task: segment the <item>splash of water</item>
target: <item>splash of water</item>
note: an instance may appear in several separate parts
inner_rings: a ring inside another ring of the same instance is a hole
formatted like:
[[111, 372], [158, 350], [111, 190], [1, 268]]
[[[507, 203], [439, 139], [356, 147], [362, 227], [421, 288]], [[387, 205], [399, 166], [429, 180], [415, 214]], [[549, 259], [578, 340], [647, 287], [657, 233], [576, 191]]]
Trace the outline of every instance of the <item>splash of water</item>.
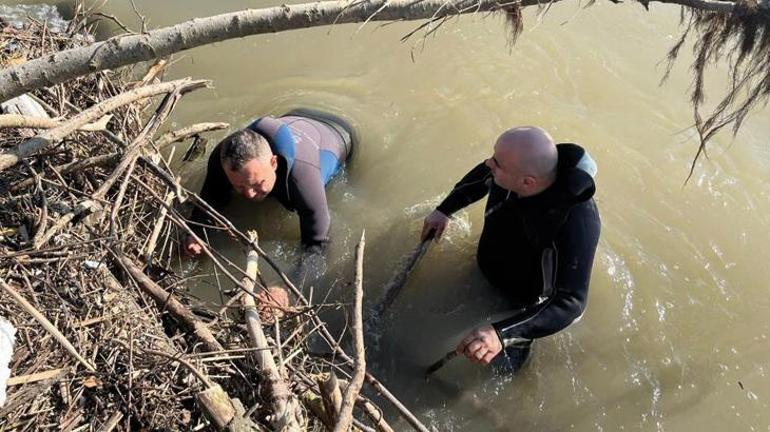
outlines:
[[38, 5], [16, 5], [12, 6], [6, 5], [0, 5], [0, 17], [10, 25], [16, 28], [22, 28], [29, 17], [41, 22], [46, 22], [49, 31], [55, 33], [63, 32], [66, 28], [68, 23], [58, 12], [55, 6], [44, 4]]

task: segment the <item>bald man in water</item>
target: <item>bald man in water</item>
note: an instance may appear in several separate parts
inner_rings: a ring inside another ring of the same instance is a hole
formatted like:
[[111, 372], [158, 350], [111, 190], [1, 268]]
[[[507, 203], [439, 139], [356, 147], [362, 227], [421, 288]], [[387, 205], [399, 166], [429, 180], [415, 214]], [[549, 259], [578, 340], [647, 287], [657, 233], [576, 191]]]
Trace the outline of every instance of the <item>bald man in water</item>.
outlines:
[[486, 365], [492, 362], [505, 370], [512, 372], [519, 369], [527, 359], [534, 339], [551, 335], [565, 328], [581, 317], [586, 305], [591, 270], [600, 232], [600, 218], [594, 199], [596, 165], [585, 150], [576, 144], [556, 144], [549, 134], [541, 128], [528, 126], [507, 130], [495, 142], [493, 155], [472, 169], [454, 188], [443, 202], [425, 219], [422, 234], [423, 239], [433, 230], [438, 240], [447, 226], [452, 214], [488, 195], [483, 228], [478, 246], [477, 261], [482, 272], [492, 285], [500, 289], [512, 304], [515, 312], [507, 318], [475, 329], [465, 336], [456, 349], [472, 361]]

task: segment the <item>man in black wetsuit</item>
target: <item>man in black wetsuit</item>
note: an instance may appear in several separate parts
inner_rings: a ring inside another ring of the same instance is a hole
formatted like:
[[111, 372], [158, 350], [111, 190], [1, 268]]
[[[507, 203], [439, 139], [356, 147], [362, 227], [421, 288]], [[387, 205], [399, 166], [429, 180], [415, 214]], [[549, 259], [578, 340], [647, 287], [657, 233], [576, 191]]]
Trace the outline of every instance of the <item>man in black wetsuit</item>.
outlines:
[[423, 239], [433, 230], [439, 239], [453, 213], [487, 196], [484, 224], [477, 250], [477, 262], [482, 272], [492, 285], [500, 289], [517, 311], [504, 320], [474, 329], [457, 346], [457, 352], [478, 363], [487, 364], [493, 361], [506, 369], [516, 371], [528, 357], [533, 339], [549, 336], [563, 329], [581, 317], [586, 305], [590, 276], [600, 231], [599, 213], [594, 199], [596, 165], [585, 150], [576, 144], [558, 144], [542, 129], [534, 127], [521, 127], [506, 131], [497, 139], [492, 157], [472, 169], [454, 188], [447, 197], [425, 220], [422, 235]]
[[[312, 252], [320, 250], [327, 241], [331, 221], [325, 193], [325, 187], [349, 159], [354, 141], [354, 131], [346, 121], [334, 115], [310, 109], [298, 109], [278, 118], [264, 117], [257, 119], [244, 129], [228, 136], [212, 151], [208, 163], [208, 170], [200, 196], [220, 212], [229, 201], [233, 191], [251, 200], [261, 201], [268, 197], [274, 197], [286, 208], [299, 214], [302, 245]], [[194, 231], [200, 236], [204, 226], [212, 223], [203, 210], [196, 208], [191, 215]], [[187, 236], [183, 245], [186, 253], [197, 257], [202, 251], [202, 246], [191, 236]]]

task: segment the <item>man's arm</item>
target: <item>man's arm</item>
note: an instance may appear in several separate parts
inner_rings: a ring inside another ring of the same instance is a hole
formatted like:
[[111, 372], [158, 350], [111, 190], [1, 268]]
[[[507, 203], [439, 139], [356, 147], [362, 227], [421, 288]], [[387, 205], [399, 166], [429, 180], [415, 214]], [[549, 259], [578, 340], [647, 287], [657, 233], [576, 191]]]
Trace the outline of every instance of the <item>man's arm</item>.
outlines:
[[489, 182], [492, 178], [490, 169], [483, 162], [475, 167], [460, 180], [436, 209], [425, 218], [421, 235], [421, 239], [426, 240], [432, 232], [438, 242], [441, 238], [444, 231], [449, 222], [449, 217], [455, 212], [483, 198], [489, 191]]
[[555, 243], [558, 253], [555, 280], [551, 285], [553, 293], [545, 302], [523, 313], [517, 314], [507, 319], [475, 329], [464, 338], [456, 349], [459, 354], [463, 354], [472, 361], [483, 364], [489, 364], [506, 346], [510, 346], [519, 341], [543, 337], [553, 334], [565, 328], [579, 318], [585, 309], [591, 270], [600, 231], [600, 220], [594, 200], [590, 200], [573, 209], [570, 218], [562, 228]]
[[555, 244], [557, 255], [555, 281], [551, 284], [553, 292], [546, 301], [524, 314], [520, 314], [493, 324], [493, 326], [504, 345], [508, 345], [519, 339], [533, 339], [551, 335], [567, 327], [581, 316], [586, 306], [590, 277], [600, 230], [600, 220], [595, 202], [590, 200], [573, 209], [565, 225], [561, 228]]
[[326, 267], [326, 245], [328, 244], [331, 219], [325, 192], [325, 188], [320, 176], [320, 171], [310, 166], [300, 166], [296, 165], [294, 170], [290, 186], [290, 193], [292, 197], [292, 202], [299, 216], [302, 248], [302, 252], [296, 264], [289, 272], [293, 280], [300, 282], [301, 284], [312, 283], [321, 275], [325, 273]]
[[331, 219], [325, 192], [325, 188], [320, 176], [320, 172], [317, 168], [298, 162], [293, 170], [290, 187], [293, 202], [300, 219], [301, 242], [304, 248], [311, 249], [320, 249], [328, 242]]
[[436, 209], [445, 215], [450, 216], [457, 211], [481, 199], [489, 193], [489, 185], [488, 181], [492, 180], [491, 171], [483, 162], [475, 167], [462, 178], [454, 187], [447, 197], [438, 205]]

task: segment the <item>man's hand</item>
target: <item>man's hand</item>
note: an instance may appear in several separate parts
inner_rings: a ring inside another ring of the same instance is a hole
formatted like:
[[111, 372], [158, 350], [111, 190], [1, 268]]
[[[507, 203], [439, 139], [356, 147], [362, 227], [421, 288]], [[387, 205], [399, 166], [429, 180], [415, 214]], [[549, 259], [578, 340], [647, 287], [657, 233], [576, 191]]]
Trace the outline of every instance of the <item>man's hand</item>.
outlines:
[[203, 251], [203, 246], [191, 235], [187, 235], [183, 242], [183, 250], [185, 254], [192, 257], [196, 257], [200, 255]]
[[434, 238], [439, 241], [450, 220], [450, 218], [438, 210], [434, 210], [424, 219], [424, 223], [421, 235], [421, 240], [423, 241], [427, 239], [431, 231], [434, 231]]
[[457, 353], [464, 355], [471, 361], [485, 365], [489, 364], [503, 349], [502, 344], [494, 328], [490, 325], [486, 325], [478, 328], [469, 333], [456, 348]]

